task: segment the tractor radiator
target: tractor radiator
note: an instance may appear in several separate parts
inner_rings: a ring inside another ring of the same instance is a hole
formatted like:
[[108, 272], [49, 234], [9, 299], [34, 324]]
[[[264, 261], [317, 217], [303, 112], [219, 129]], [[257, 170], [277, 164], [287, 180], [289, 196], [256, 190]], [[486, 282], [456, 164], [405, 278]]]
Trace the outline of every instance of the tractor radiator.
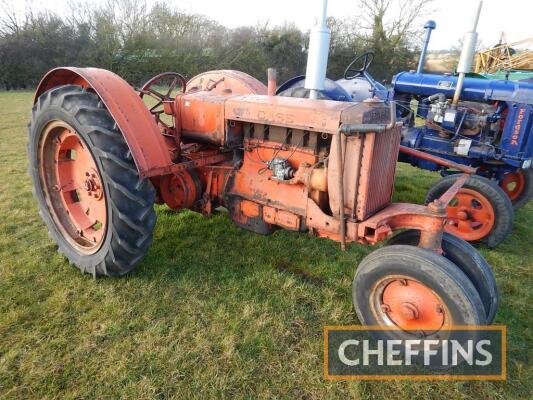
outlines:
[[345, 213], [352, 219], [363, 220], [390, 204], [393, 191], [394, 178], [400, 142], [401, 126], [397, 124], [395, 128], [377, 133], [362, 133], [356, 136], [352, 136], [345, 139], [343, 149], [344, 157], [344, 185]]

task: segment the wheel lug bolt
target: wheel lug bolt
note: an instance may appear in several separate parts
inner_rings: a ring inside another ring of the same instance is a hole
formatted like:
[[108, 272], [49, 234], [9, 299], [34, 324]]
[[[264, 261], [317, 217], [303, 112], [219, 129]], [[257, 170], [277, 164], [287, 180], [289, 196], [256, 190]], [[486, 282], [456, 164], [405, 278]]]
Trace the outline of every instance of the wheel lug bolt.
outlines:
[[51, 188], [55, 191], [59, 191], [57, 192], [61, 191], [61, 188], [57, 185], [55, 185]]
[[403, 286], [407, 286], [408, 284], [406, 279], [400, 279], [399, 282], [400, 285]]
[[412, 304], [408, 303], [402, 303], [401, 313], [404, 318], [408, 320], [414, 320], [419, 318], [419, 312], [416, 306]]
[[389, 305], [385, 304], [381, 304], [381, 306], [380, 307], [382, 311], [386, 313], [390, 312], [390, 310], [391, 310]]

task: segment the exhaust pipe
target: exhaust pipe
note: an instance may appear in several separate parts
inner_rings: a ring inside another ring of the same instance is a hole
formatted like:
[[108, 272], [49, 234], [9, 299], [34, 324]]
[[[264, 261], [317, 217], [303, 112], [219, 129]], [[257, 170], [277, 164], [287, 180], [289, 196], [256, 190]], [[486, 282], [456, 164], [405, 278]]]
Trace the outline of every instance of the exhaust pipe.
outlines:
[[320, 13], [316, 25], [311, 29], [306, 71], [305, 88], [310, 90], [310, 99], [317, 99], [319, 91], [324, 89], [328, 57], [331, 32], [326, 23], [327, 15], [327, 0], [322, 0]]
[[422, 73], [423, 71], [424, 66], [428, 47], [432, 31], [436, 28], [436, 24], [434, 20], [430, 20], [425, 23], [424, 27], [426, 31], [423, 46], [420, 55], [417, 69], [416, 73]]
[[275, 68], [268, 68], [267, 71], [267, 81], [268, 85], [267, 88], [267, 92], [268, 96], [275, 96], [277, 87], [277, 72]]
[[456, 106], [458, 104], [464, 81], [465, 75], [471, 71], [476, 46], [478, 37], [478, 33], [476, 32], [481, 10], [483, 1], [480, 1], [476, 12], [473, 25], [472, 30], [465, 35], [463, 46], [457, 68], [459, 74], [456, 88], [452, 102], [452, 106]]

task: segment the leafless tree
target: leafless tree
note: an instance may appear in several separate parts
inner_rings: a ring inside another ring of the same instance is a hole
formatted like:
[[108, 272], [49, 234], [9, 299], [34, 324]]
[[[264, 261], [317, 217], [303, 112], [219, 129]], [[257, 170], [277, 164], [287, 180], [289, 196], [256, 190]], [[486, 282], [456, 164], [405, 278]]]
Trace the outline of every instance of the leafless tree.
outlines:
[[362, 28], [360, 32], [362, 41], [366, 42], [366, 47], [375, 52], [376, 57], [373, 70], [374, 74], [381, 79], [390, 79], [390, 73], [409, 68], [414, 65], [416, 51], [420, 43], [422, 30], [420, 25], [421, 19], [429, 13], [433, 0], [356, 0], [361, 12]]

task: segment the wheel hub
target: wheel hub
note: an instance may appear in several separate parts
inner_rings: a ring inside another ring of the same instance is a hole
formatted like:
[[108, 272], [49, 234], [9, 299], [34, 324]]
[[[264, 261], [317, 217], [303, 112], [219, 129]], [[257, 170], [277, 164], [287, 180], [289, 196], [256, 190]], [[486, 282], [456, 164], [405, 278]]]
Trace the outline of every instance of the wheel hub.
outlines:
[[94, 171], [87, 171], [85, 174], [86, 178], [83, 183], [83, 187], [87, 193], [87, 195], [96, 199], [99, 200], [102, 198], [103, 194], [102, 186], [98, 174]]
[[94, 157], [81, 137], [71, 126], [62, 121], [55, 121], [46, 126], [42, 134], [40, 145], [40, 155], [41, 159], [40, 168], [41, 181], [55, 224], [62, 233], [64, 238], [82, 252], [90, 254], [98, 250], [104, 239], [107, 216], [107, 210], [102, 181]]
[[445, 230], [468, 241], [475, 241], [480, 240], [489, 235], [495, 223], [495, 213], [492, 205], [488, 199], [480, 193], [474, 190], [466, 188], [461, 188], [454, 198], [446, 208], [448, 220]]
[[402, 303], [401, 308], [401, 314], [404, 319], [409, 321], [414, 320], [419, 318], [419, 311], [415, 304], [407, 303]]
[[513, 201], [517, 200], [523, 192], [526, 186], [525, 178], [522, 171], [518, 171], [516, 172], [510, 172], [505, 174], [503, 179], [500, 183], [500, 186], [508, 196], [512, 202]]
[[457, 218], [462, 221], [465, 221], [470, 219], [470, 215], [468, 213], [465, 209], [461, 209], [461, 210], [457, 212]]
[[381, 312], [395, 325], [404, 330], [409, 330], [431, 332], [438, 331], [445, 323], [446, 313], [441, 301], [437, 295], [430, 289], [418, 281], [410, 279], [392, 279], [386, 285], [382, 293], [382, 297]]

